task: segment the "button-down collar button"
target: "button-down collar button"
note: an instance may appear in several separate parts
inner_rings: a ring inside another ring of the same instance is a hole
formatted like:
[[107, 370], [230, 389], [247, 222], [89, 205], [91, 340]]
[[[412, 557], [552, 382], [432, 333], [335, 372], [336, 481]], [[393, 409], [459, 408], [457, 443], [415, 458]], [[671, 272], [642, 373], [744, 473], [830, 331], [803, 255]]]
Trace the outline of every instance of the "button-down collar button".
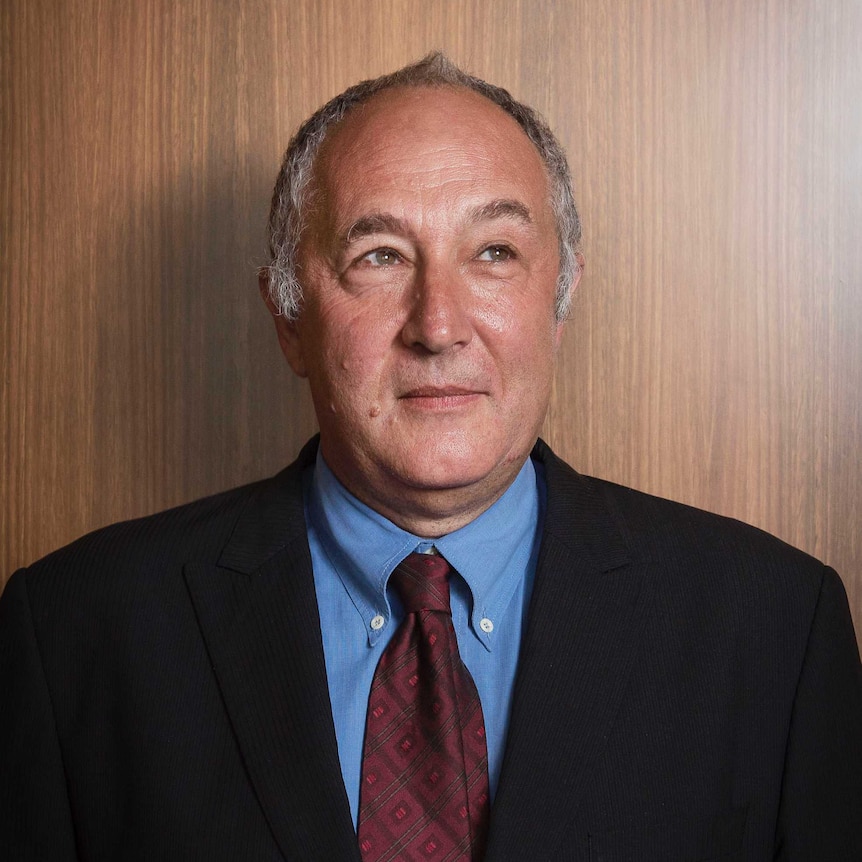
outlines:
[[385, 618], [381, 615], [378, 614], [373, 617], [370, 623], [371, 627], [374, 631], [380, 630], [385, 624]]
[[494, 624], [491, 620], [487, 618], [482, 618], [479, 624], [482, 631], [488, 634], [492, 632], [494, 628]]

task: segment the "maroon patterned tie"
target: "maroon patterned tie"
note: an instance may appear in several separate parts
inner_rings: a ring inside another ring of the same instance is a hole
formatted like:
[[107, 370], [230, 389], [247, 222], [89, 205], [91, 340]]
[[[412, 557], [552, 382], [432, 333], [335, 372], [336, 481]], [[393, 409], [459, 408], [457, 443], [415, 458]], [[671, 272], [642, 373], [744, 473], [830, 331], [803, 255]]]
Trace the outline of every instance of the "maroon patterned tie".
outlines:
[[451, 616], [448, 577], [453, 570], [442, 556], [412, 553], [395, 570], [390, 579], [402, 600], [406, 616], [381, 657], [371, 686], [365, 735], [358, 833], [363, 862], [393, 862], [403, 860], [475, 862], [482, 859], [489, 820], [487, 753], [482, 710], [475, 684], [460, 658]]

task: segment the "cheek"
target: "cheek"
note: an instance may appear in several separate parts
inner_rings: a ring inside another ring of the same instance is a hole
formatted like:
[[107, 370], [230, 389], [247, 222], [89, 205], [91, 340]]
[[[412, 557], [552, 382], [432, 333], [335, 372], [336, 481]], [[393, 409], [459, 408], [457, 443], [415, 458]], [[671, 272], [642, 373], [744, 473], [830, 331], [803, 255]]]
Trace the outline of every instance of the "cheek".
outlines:
[[526, 405], [546, 406], [552, 384], [557, 352], [557, 325], [551, 321], [535, 318], [528, 323], [523, 322], [516, 336], [507, 339], [507, 352], [508, 378], [511, 386], [519, 390], [520, 395], [515, 396]]
[[310, 365], [309, 381], [317, 406], [329, 412], [355, 416], [359, 414], [374, 415], [386, 362], [390, 340], [381, 333], [380, 327], [355, 317], [348, 325], [329, 328], [316, 345], [312, 344], [308, 353]]
[[530, 373], [529, 369], [542, 365], [555, 355], [558, 342], [558, 333], [559, 327], [554, 318], [553, 311], [544, 300], [544, 297], [527, 297], [535, 300], [535, 304], [531, 305], [528, 300], [502, 306], [498, 305], [490, 309], [483, 319], [483, 325], [499, 345], [505, 345], [510, 358], [520, 356], [524, 373]]
[[547, 338], [555, 338], [557, 326], [554, 314], [556, 273], [542, 266], [513, 280], [501, 282], [493, 289], [488, 289], [480, 293], [472, 311], [477, 324], [485, 331], [500, 339], [514, 340], [520, 339], [526, 352], [528, 345], [544, 347]]

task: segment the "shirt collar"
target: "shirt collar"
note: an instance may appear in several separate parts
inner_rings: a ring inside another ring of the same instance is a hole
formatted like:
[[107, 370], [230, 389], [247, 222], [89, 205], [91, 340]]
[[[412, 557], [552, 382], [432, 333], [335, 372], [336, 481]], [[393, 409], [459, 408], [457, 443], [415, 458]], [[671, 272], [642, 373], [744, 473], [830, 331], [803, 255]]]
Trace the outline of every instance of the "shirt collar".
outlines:
[[386, 592], [388, 579], [395, 566], [409, 553], [434, 547], [445, 557], [466, 582], [472, 596], [470, 619], [471, 631], [489, 651], [494, 643], [494, 623], [506, 607], [529, 566], [540, 515], [540, 499], [535, 468], [529, 457], [511, 485], [493, 505], [474, 520], [458, 530], [434, 540], [423, 539], [400, 528], [353, 496], [337, 479], [319, 451], [306, 496], [306, 505], [309, 528], [317, 532], [322, 547], [364, 623], [370, 644], [375, 644], [391, 621], [392, 611]]

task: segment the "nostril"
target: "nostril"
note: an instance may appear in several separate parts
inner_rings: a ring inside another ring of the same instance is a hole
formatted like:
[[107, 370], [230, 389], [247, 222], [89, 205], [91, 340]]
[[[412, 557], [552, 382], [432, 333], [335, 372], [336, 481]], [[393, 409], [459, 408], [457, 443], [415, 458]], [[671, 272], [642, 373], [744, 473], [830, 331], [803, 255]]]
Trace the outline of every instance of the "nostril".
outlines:
[[410, 318], [405, 325], [402, 333], [402, 337], [407, 346], [424, 348], [431, 352], [441, 352], [460, 344], [469, 342], [471, 335], [471, 328], [462, 316], [439, 315], [415, 315]]
[[437, 273], [434, 278], [427, 269], [421, 273], [421, 281], [414, 292], [402, 334], [405, 344], [414, 348], [419, 346], [433, 353], [443, 352], [457, 345], [469, 342], [472, 337], [472, 327], [467, 299], [470, 293], [449, 274]]

